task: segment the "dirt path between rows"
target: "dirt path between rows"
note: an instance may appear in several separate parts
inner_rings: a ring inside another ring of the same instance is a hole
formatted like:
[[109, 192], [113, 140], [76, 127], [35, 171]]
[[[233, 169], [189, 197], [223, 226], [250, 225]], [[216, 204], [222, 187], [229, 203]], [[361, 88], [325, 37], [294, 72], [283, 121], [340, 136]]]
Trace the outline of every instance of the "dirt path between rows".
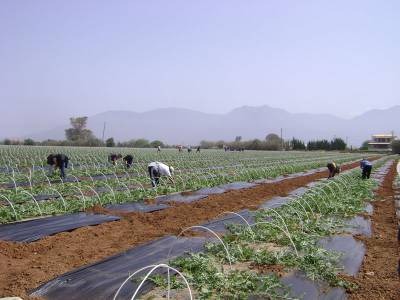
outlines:
[[[123, 220], [90, 227], [86, 227], [48, 237], [39, 241], [27, 244], [0, 241], [0, 296], [18, 296], [27, 298], [28, 291], [57, 276], [78, 267], [98, 261], [114, 254], [119, 253], [136, 245], [144, 243], [166, 235], [177, 235], [186, 227], [203, 223], [213, 219], [225, 211], [238, 211], [244, 209], [256, 209], [259, 205], [267, 200], [276, 196], [285, 196], [294, 189], [305, 186], [309, 183], [328, 176], [326, 171], [291, 179], [287, 179], [277, 183], [267, 184], [262, 184], [252, 188], [227, 192], [219, 195], [212, 195], [203, 200], [188, 204], [177, 204], [170, 208], [152, 213], [131, 213], [123, 214]], [[343, 170], [357, 167], [359, 163], [354, 163], [343, 166]]]
[[359, 285], [358, 289], [349, 294], [349, 299], [368, 299], [379, 300], [400, 299], [400, 282], [397, 270], [399, 255], [399, 243], [397, 239], [398, 222], [395, 214], [394, 197], [394, 190], [392, 185], [396, 175], [396, 164], [393, 164], [388, 173], [385, 177], [383, 183], [378, 190], [375, 197], [376, 201], [372, 202], [374, 209], [372, 217], [372, 237], [368, 239], [363, 239], [366, 245], [367, 250], [362, 267], [356, 279], [349, 279]]

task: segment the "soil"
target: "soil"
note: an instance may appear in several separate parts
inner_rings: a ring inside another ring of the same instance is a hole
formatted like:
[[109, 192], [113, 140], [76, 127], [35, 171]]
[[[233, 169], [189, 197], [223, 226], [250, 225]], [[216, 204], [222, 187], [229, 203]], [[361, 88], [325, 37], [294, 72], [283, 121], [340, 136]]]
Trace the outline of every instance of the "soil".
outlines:
[[253, 264], [255, 265], [251, 265], [251, 268], [255, 270], [260, 273], [264, 274], [268, 274], [273, 273], [279, 277], [283, 277], [289, 274], [289, 270], [282, 265], [259, 265]]
[[[29, 244], [0, 241], [0, 296], [17, 296], [27, 299], [30, 290], [59, 275], [87, 264], [93, 263], [112, 255], [119, 253], [132, 247], [168, 235], [178, 235], [184, 228], [209, 221], [226, 211], [239, 211], [243, 209], [255, 209], [267, 200], [276, 196], [285, 196], [294, 189], [305, 186], [309, 183], [328, 176], [328, 172], [324, 171], [271, 184], [262, 184], [252, 188], [230, 191], [222, 194], [212, 195], [200, 201], [191, 203], [176, 203], [168, 209], [151, 213], [117, 213], [113, 211], [112, 214], [117, 214], [123, 216], [123, 220], [102, 224], [97, 226], [80, 228], [73, 231], [60, 233]], [[343, 166], [343, 170], [358, 167], [358, 162]], [[97, 207], [94, 211], [110, 213], [110, 211]], [[395, 271], [395, 264], [389, 264]], [[393, 210], [390, 215], [393, 219]]]
[[374, 208], [372, 218], [372, 238], [362, 238], [367, 250], [362, 267], [356, 278], [346, 276], [346, 279], [358, 285], [358, 288], [349, 292], [348, 299], [372, 299], [377, 300], [400, 299], [400, 282], [397, 270], [400, 251], [399, 243], [397, 239], [398, 222], [395, 214], [393, 182], [396, 176], [396, 164], [393, 164], [379, 189], [377, 190], [375, 200], [377, 201], [372, 202]]

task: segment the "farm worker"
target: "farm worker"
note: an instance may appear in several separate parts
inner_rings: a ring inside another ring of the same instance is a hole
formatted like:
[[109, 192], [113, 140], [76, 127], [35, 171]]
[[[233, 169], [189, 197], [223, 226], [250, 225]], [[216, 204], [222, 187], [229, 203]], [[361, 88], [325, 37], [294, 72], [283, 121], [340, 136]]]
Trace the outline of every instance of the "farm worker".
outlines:
[[53, 168], [50, 169], [50, 175], [52, 175], [54, 170], [55, 170], [58, 168], [60, 169], [60, 173], [62, 178], [65, 178], [65, 168], [69, 167], [68, 166], [69, 159], [66, 155], [62, 154], [50, 154], [47, 158], [47, 164], [53, 167]]
[[161, 152], [161, 147], [159, 145], [157, 148], [158, 153], [159, 152]]
[[126, 164], [126, 168], [130, 168], [132, 166], [133, 162], [133, 156], [128, 154], [129, 155], [126, 155], [123, 159], [123, 160], [125, 163]]
[[340, 166], [339, 166], [333, 161], [332, 161], [327, 164], [328, 171], [329, 169], [329, 174], [328, 178], [331, 178], [335, 176], [335, 175], [340, 173]]
[[362, 179], [369, 179], [370, 177], [371, 172], [372, 168], [372, 163], [366, 159], [364, 157], [363, 159], [360, 163], [360, 167], [362, 170]]
[[183, 148], [180, 144], [178, 147], [178, 151], [181, 152], [182, 152], [182, 148]]
[[172, 183], [174, 183], [174, 181], [172, 177], [173, 171], [174, 173], [174, 168], [163, 163], [159, 162], [155, 161], [157, 162], [153, 162], [148, 165], [148, 170], [151, 181], [153, 187], [155, 187], [159, 184], [159, 180], [161, 176], [167, 176]]
[[192, 149], [191, 146], [188, 146], [187, 150], [189, 154], [190, 152], [191, 154]]
[[196, 152], [199, 153], [200, 153], [200, 146], [198, 146]]
[[110, 154], [108, 158], [108, 161], [112, 163], [114, 165], [115, 165], [117, 160], [123, 157], [122, 156], [121, 154]]

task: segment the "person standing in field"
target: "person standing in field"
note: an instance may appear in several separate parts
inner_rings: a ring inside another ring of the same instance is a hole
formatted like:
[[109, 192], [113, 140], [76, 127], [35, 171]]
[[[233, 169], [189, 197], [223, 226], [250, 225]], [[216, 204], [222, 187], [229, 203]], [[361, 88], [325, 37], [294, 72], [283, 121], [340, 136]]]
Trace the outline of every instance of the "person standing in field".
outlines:
[[108, 160], [110, 162], [114, 165], [116, 165], [117, 160], [123, 157], [122, 156], [121, 154], [113, 154], [113, 153], [109, 155]]
[[200, 146], [198, 146], [196, 152], [196, 153], [200, 153]]
[[131, 167], [133, 163], [133, 156], [129, 154], [127, 155], [123, 158], [123, 160], [125, 163], [127, 169]]
[[362, 170], [362, 179], [369, 179], [372, 169], [372, 163], [366, 159], [364, 158], [362, 159], [360, 163], [360, 167]]
[[161, 152], [161, 147], [159, 145], [157, 148], [157, 152]]
[[335, 175], [340, 173], [340, 166], [339, 166], [333, 161], [332, 161], [328, 163], [327, 166], [329, 173], [328, 179], [329, 178], [331, 178], [335, 176]]
[[188, 153], [191, 153], [192, 151], [191, 145], [190, 147], [189, 145], [187, 149]]
[[54, 171], [58, 168], [60, 169], [60, 174], [62, 178], [65, 178], [65, 168], [67, 168], [68, 167], [69, 157], [63, 154], [50, 154], [47, 158], [47, 164], [51, 166], [50, 169], [50, 175], [52, 175]]
[[174, 170], [174, 168], [163, 163], [159, 162], [155, 161], [157, 162], [153, 162], [148, 165], [148, 170], [151, 181], [153, 187], [155, 187], [159, 184], [159, 180], [161, 176], [167, 176], [170, 181], [170, 182], [174, 184], [174, 181], [172, 177]]

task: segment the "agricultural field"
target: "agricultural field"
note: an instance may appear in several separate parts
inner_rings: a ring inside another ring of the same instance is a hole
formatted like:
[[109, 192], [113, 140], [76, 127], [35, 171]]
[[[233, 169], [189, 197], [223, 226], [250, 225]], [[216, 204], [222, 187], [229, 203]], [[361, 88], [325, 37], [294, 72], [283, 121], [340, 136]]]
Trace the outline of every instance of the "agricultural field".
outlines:
[[[378, 278], [367, 283], [356, 276], [378, 271], [379, 266], [362, 262], [365, 256], [374, 255], [366, 239], [376, 239], [373, 213], [380, 210], [374, 200], [387, 197], [388, 192], [382, 192], [382, 186], [392, 189], [395, 176], [395, 156], [370, 156], [374, 164], [372, 177], [368, 180], [361, 180], [359, 166], [363, 154], [331, 152], [273, 152], [261, 151], [227, 152], [220, 150], [203, 150], [199, 153], [164, 149], [160, 152], [151, 149], [2, 146], [0, 152], [0, 253], [0, 296], [15, 296], [53, 300], [70, 299], [306, 299], [351, 299], [359, 290], [363, 298], [368, 292], [367, 286], [382, 286]], [[174, 184], [164, 180], [154, 189], [150, 183], [147, 167], [151, 161], [160, 161], [175, 167]], [[49, 175], [45, 157], [51, 153], [65, 153], [70, 159], [66, 179], [61, 179], [58, 173]], [[134, 155], [133, 168], [126, 168], [120, 160], [114, 166], [106, 160], [111, 152]], [[333, 160], [342, 166], [342, 173], [327, 181], [326, 163]], [[387, 299], [396, 299], [399, 292], [396, 281], [385, 278]], [[385, 243], [389, 254], [397, 251], [396, 244]], [[389, 265], [398, 259], [393, 256], [385, 258]]]
[[[12, 147], [0, 146], [0, 155], [0, 223], [4, 223], [39, 216], [60, 214], [85, 210], [89, 206], [137, 201], [163, 194], [216, 186], [225, 183], [240, 181], [250, 181], [260, 179], [275, 178], [282, 175], [300, 172], [325, 166], [327, 161], [334, 160], [339, 164], [360, 159], [360, 154], [329, 153], [323, 152], [270, 152], [254, 151], [226, 153], [220, 150], [204, 150], [199, 153], [180, 153], [176, 150], [164, 150], [159, 153], [154, 150], [117, 148], [65, 148], [10, 146]], [[164, 182], [156, 189], [151, 188], [147, 168], [148, 164], [153, 161], [160, 161], [175, 167], [175, 186]], [[50, 176], [45, 158], [51, 153], [61, 153], [65, 154], [71, 159], [67, 171], [67, 178], [63, 181], [57, 172]], [[111, 152], [124, 155], [129, 154], [134, 156], [133, 168], [126, 169], [120, 159], [115, 166], [106, 160]]]

